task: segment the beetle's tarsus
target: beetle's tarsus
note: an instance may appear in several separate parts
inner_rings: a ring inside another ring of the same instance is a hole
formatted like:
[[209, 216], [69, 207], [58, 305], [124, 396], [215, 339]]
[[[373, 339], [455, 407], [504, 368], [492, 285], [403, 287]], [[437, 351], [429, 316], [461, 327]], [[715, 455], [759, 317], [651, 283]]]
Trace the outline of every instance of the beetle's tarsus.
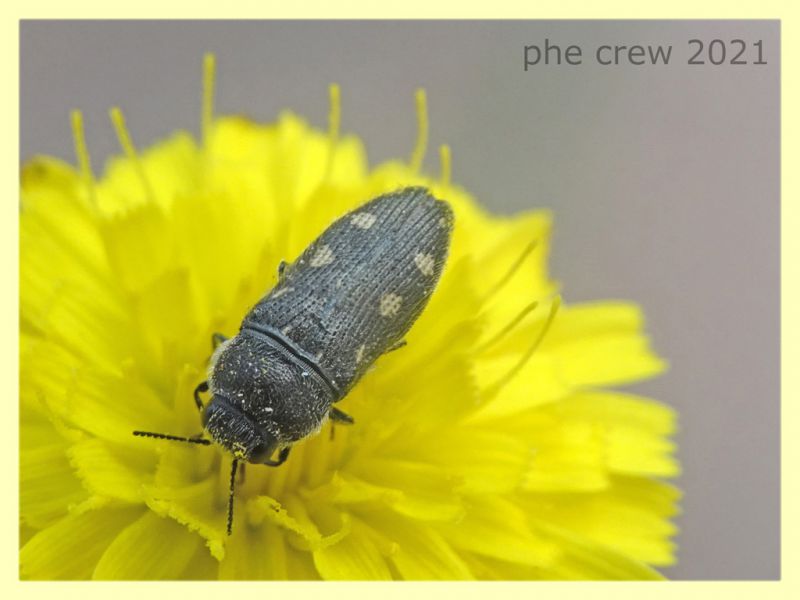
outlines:
[[208, 381], [203, 381], [195, 388], [194, 393], [194, 399], [198, 409], [201, 413], [204, 409], [204, 407], [201, 397], [200, 399], [200, 394], [209, 391], [209, 386]]
[[335, 407], [331, 407], [329, 415], [332, 421], [336, 423], [346, 424], [350, 425], [354, 424], [355, 420], [351, 416], [346, 413]]
[[291, 448], [290, 446], [282, 448], [278, 456], [278, 459], [274, 461], [270, 460], [265, 461], [263, 464], [275, 467], [279, 466], [284, 463], [287, 459], [289, 455]]
[[385, 351], [385, 353], [387, 353], [392, 352], [401, 348], [407, 345], [407, 341], [404, 339], [402, 339], [397, 342], [396, 342]]

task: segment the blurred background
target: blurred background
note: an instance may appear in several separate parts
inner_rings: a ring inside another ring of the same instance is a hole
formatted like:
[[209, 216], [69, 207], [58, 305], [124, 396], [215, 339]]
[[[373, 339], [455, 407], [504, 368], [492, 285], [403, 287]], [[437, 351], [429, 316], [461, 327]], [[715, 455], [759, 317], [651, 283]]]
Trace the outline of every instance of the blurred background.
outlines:
[[[779, 464], [779, 21], [753, 21], [231, 22], [21, 22], [21, 159], [47, 153], [74, 162], [68, 110], [79, 107], [84, 113], [95, 172], [119, 148], [106, 115], [110, 105], [122, 106], [136, 144], [142, 149], [178, 128], [199, 131], [202, 54], [212, 50], [218, 58], [217, 113], [241, 113], [266, 122], [288, 107], [325, 129], [330, 81], [342, 88], [342, 130], [364, 138], [371, 164], [410, 154], [416, 133], [413, 93], [420, 85], [427, 90], [431, 125], [427, 169], [438, 173], [438, 144], [449, 143], [453, 150], [453, 178], [494, 211], [506, 214], [534, 207], [550, 207], [556, 216], [551, 268], [567, 302], [612, 298], [632, 299], [644, 307], [655, 348], [672, 363], [667, 375], [630, 388], [673, 406], [680, 414], [679, 455], [683, 465], [678, 565], [665, 573], [677, 579], [779, 579]], [[670, 65], [597, 65], [592, 54], [599, 45], [673, 45]], [[544, 45], [546, 39], [563, 47], [573, 44], [583, 48], [583, 65], [538, 65], [524, 71], [524, 45]], [[728, 41], [741, 38], [748, 47], [739, 60], [756, 61], [755, 42], [761, 40], [764, 65], [709, 65], [708, 44], [716, 38], [727, 42], [727, 64], [740, 48]], [[706, 65], [687, 65], [696, 48], [689, 39], [703, 39]]]

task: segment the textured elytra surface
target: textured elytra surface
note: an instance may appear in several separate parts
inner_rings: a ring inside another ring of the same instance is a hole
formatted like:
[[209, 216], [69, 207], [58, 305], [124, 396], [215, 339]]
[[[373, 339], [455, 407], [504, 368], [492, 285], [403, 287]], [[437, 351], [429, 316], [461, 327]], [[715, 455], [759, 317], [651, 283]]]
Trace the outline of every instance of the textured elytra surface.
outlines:
[[216, 440], [236, 454], [250, 458], [251, 450], [259, 445], [273, 447], [290, 444], [318, 430], [328, 416], [331, 405], [341, 399], [380, 355], [402, 340], [429, 301], [446, 262], [453, 220], [449, 205], [432, 197], [425, 188], [409, 188], [376, 198], [337, 220], [288, 267], [277, 285], [246, 315], [240, 332], [215, 355], [209, 380], [214, 399], [206, 409], [207, 429]]
[[446, 261], [453, 218], [449, 205], [434, 198], [423, 188], [409, 188], [374, 199], [337, 220], [287, 269], [278, 285], [252, 309], [244, 321], [270, 325], [314, 358], [319, 366], [343, 392], [349, 389], [379, 356], [403, 338], [423, 310], [435, 288]]

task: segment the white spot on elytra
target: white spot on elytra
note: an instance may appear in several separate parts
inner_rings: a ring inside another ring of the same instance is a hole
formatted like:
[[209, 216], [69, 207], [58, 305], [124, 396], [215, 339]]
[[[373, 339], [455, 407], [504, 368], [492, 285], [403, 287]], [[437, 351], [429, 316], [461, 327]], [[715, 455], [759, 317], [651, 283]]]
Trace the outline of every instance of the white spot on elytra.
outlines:
[[289, 287], [285, 287], [275, 291], [272, 295], [272, 299], [276, 299], [291, 291], [292, 291], [293, 288]]
[[372, 227], [377, 219], [374, 215], [369, 213], [361, 212], [360, 213], [356, 213], [351, 216], [351, 223], [355, 226], [362, 229], [366, 230]]
[[380, 314], [385, 317], [397, 315], [399, 311], [402, 301], [402, 297], [393, 293], [386, 293], [381, 296], [380, 303]]
[[425, 275], [428, 276], [433, 275], [435, 262], [433, 257], [429, 254], [417, 253], [414, 258], [414, 261], [419, 270]]
[[363, 358], [365, 350], [365, 346], [363, 343], [358, 349], [356, 353], [356, 362], [357, 364], [361, 362]]
[[321, 267], [332, 263], [335, 257], [332, 251], [328, 245], [321, 245], [316, 251], [309, 263], [312, 268]]

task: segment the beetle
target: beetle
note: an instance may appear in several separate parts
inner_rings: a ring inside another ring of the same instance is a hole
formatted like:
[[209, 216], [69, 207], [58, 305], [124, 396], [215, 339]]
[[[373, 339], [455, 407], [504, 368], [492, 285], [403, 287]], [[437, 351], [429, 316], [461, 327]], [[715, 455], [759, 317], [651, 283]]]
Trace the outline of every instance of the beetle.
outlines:
[[[335, 423], [352, 424], [354, 419], [333, 405], [342, 400], [380, 356], [405, 344], [404, 338], [429, 301], [437, 285], [448, 256], [454, 217], [448, 202], [437, 199], [424, 187], [409, 187], [377, 197], [334, 221], [290, 266], [282, 262], [278, 270], [278, 282], [244, 317], [238, 334], [229, 340], [215, 333], [218, 344], [210, 360], [208, 379], [197, 386], [193, 397], [202, 413], [203, 428], [211, 438], [233, 455], [228, 513], [228, 535], [232, 526], [234, 481], [239, 460], [276, 467], [285, 462], [293, 444], [318, 432], [329, 418]], [[209, 445], [211, 440], [135, 431], [136, 435]], [[211, 392], [211, 401], [203, 407], [200, 393]]]

